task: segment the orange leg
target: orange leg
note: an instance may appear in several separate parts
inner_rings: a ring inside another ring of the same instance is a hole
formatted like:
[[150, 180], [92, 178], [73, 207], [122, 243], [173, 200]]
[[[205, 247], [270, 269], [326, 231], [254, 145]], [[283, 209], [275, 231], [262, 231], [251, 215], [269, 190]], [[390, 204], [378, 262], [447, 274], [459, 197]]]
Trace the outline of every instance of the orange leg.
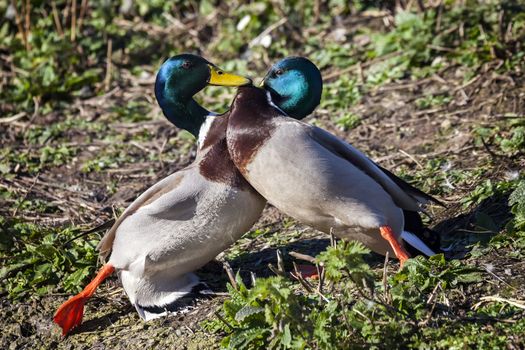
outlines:
[[401, 268], [407, 259], [408, 260], [411, 257], [405, 249], [404, 249], [396, 238], [390, 226], [380, 226], [380, 232], [383, 238], [388, 241], [392, 248], [396, 256], [400, 260]]
[[97, 288], [103, 281], [105, 279], [114, 272], [115, 268], [109, 264], [105, 264], [92, 281], [78, 294], [74, 296], [61, 305], [55, 314], [53, 320], [57, 324], [62, 328], [62, 335], [66, 336], [70, 330], [81, 324], [83, 315], [84, 305], [88, 298], [92, 296]]

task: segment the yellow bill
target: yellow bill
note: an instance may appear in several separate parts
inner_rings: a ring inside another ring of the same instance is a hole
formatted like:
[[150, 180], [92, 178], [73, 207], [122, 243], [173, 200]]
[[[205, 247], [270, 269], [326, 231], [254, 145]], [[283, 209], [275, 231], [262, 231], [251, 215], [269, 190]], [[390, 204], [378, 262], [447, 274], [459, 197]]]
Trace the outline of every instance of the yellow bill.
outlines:
[[247, 85], [252, 83], [251, 79], [237, 75], [236, 75], [222, 71], [221, 69], [215, 66], [210, 66], [210, 74], [209, 85], [224, 86], [238, 86]]

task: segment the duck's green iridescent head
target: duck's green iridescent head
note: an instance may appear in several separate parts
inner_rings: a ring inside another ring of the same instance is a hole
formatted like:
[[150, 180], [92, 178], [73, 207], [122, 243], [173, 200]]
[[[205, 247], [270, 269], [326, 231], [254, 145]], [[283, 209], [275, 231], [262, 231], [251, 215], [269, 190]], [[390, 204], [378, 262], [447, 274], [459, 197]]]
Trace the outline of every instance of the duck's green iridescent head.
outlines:
[[303, 57], [288, 57], [276, 63], [269, 71], [263, 81], [262, 86], [271, 93], [272, 101], [291, 117], [299, 119], [303, 118], [310, 114], [320, 103], [323, 85], [320, 71], [312, 62]]
[[224, 72], [219, 68], [202, 57], [191, 54], [181, 54], [170, 58], [163, 63], [157, 75], [155, 85], [155, 94], [159, 104], [164, 114], [173, 124], [190, 132], [197, 137], [200, 128], [206, 116], [211, 113], [202, 107], [195, 102], [192, 97], [208, 85], [231, 86], [238, 86], [250, 84], [251, 80], [240, 76]]

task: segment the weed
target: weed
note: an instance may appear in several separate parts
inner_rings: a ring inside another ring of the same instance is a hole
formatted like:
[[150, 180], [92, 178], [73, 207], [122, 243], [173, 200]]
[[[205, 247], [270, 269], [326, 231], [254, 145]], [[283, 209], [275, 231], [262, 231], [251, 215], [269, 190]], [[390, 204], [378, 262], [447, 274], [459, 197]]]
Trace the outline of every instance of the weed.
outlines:
[[358, 126], [361, 122], [361, 121], [360, 117], [354, 114], [350, 113], [347, 114], [337, 119], [335, 122], [342, 130], [346, 131], [354, 128]]
[[0, 293], [6, 292], [14, 299], [47, 295], [60, 289], [72, 293], [78, 292], [83, 284], [85, 279], [94, 272], [97, 260], [97, 255], [95, 251], [96, 241], [86, 240], [77, 240], [67, 244], [65, 243], [77, 234], [78, 230], [72, 227], [63, 229], [50, 229], [32, 224], [15, 221], [0, 217], [0, 259], [11, 259], [14, 263], [0, 268], [0, 276], [3, 281]]
[[352, 106], [358, 102], [362, 97], [358, 87], [357, 81], [352, 78], [343, 78], [327, 87], [322, 100], [322, 106], [326, 108], [330, 108], [345, 109]]
[[[424, 341], [424, 336], [419, 332], [416, 320], [427, 319], [434, 309], [428, 299], [438, 288], [440, 296], [459, 286], [480, 282], [481, 275], [477, 268], [465, 265], [458, 261], [446, 262], [443, 256], [439, 255], [427, 260], [420, 258], [410, 260], [402, 270], [388, 279], [388, 291], [384, 289], [379, 277], [362, 258], [370, 251], [358, 242], [341, 242], [335, 247], [330, 247], [316, 258], [325, 271], [326, 284], [333, 286], [329, 291], [315, 292], [304, 288], [296, 281], [282, 277], [258, 278], [252, 288], [247, 287], [237, 274], [237, 289], [229, 285], [230, 298], [223, 304], [221, 320], [209, 321], [204, 324], [207, 329], [215, 331], [221, 330], [228, 333], [221, 343], [224, 349], [277, 348], [296, 349], [311, 348], [334, 349], [352, 346], [364, 346], [381, 347], [386, 342], [393, 345], [413, 345]], [[390, 337], [386, 339], [382, 336], [388, 332]], [[385, 301], [384, 295], [390, 295]]]
[[442, 95], [427, 95], [416, 100], [415, 102], [418, 108], [421, 109], [425, 109], [433, 107], [445, 105], [451, 101], [451, 97], [450, 96]]
[[509, 114], [510, 122], [497, 123], [491, 127], [477, 127], [474, 131], [475, 139], [477, 145], [486, 147], [491, 144], [497, 146], [497, 151], [507, 156], [515, 156], [523, 152], [525, 148], [525, 123], [522, 118], [515, 115]]
[[151, 119], [149, 115], [151, 108], [151, 104], [146, 101], [130, 101], [124, 106], [115, 106], [111, 109], [117, 115], [120, 120], [128, 122], [133, 122], [135, 123], [147, 121]]

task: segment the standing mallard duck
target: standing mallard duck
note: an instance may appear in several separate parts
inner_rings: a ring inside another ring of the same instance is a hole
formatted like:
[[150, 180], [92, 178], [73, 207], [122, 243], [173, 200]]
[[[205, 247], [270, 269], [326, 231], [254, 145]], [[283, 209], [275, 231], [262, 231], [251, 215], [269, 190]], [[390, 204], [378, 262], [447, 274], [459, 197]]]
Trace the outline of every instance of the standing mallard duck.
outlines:
[[[287, 117], [286, 109], [299, 108], [300, 97], [322, 86], [320, 74], [314, 64], [303, 58], [296, 57], [284, 60], [273, 66], [263, 82], [263, 89], [250, 86], [240, 87], [231, 108], [227, 132], [228, 149], [236, 166], [252, 186], [272, 204], [285, 213], [304, 223], [326, 232], [333, 230], [334, 234], [342, 238], [359, 240], [376, 252], [384, 254], [388, 251], [394, 254], [402, 263], [409, 258], [401, 240], [402, 235], [426, 255], [433, 255], [432, 251], [414, 235], [404, 232], [404, 213], [421, 211], [420, 206], [435, 199], [411, 186], [376, 164], [355, 148], [324, 130]], [[313, 103], [320, 103], [317, 98]]]

